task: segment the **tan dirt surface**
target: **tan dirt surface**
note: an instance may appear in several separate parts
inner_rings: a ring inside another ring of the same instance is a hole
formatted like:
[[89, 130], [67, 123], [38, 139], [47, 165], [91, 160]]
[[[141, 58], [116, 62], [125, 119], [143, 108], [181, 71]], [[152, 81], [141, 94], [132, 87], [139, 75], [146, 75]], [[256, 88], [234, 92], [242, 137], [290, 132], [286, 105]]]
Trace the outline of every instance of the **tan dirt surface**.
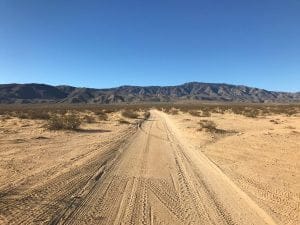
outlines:
[[[196, 152], [200, 152], [205, 155], [214, 163], [240, 188], [270, 215], [271, 215], [278, 224], [287, 224], [291, 225], [300, 224], [300, 119], [300, 115], [290, 116], [276, 114], [267, 116], [261, 116], [257, 118], [250, 118], [230, 113], [220, 114], [214, 114], [210, 117], [203, 118], [192, 116], [188, 113], [181, 113], [177, 115], [169, 115], [172, 119], [173, 124], [180, 128], [182, 136]], [[199, 120], [212, 120], [217, 124], [217, 128], [225, 131], [219, 134], [202, 131], [200, 131]]]
[[[255, 196], [245, 190], [244, 186], [235, 181], [231, 181], [232, 176], [210, 160], [202, 151], [198, 150], [197, 131], [187, 133], [184, 127], [187, 121], [180, 123], [182, 119], [181, 115], [171, 117], [164, 113], [153, 110], [150, 119], [143, 123], [136, 132], [133, 126], [107, 124], [107, 129], [111, 132], [103, 132], [89, 131], [75, 134], [62, 132], [52, 133], [42, 133], [46, 138], [37, 138], [33, 125], [29, 126], [34, 134], [21, 136], [16, 128], [16, 138], [12, 139], [13, 135], [6, 131], [1, 137], [2, 144], [0, 150], [1, 158], [7, 158], [1, 161], [0, 220], [3, 224], [143, 224], [253, 224], [276, 224], [268, 211], [257, 200]], [[10, 176], [5, 172], [8, 168], [12, 171]], [[208, 143], [203, 137], [203, 141], [208, 147]], [[19, 149], [14, 145], [23, 145]], [[24, 165], [29, 165], [30, 169]]]

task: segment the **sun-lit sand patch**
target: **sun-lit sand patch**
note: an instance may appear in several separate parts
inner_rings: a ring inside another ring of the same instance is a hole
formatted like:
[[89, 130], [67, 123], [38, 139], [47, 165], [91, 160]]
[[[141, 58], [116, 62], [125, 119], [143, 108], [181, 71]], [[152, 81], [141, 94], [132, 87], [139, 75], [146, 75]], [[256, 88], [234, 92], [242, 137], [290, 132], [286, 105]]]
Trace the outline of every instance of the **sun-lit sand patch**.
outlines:
[[[207, 156], [227, 175], [262, 207], [266, 210], [278, 220], [280, 224], [294, 224], [299, 223], [300, 199], [300, 115], [289, 116], [276, 114], [254, 118], [247, 117], [230, 113], [221, 114], [215, 113], [208, 117], [202, 118], [185, 113], [180, 113], [177, 115], [171, 115], [174, 122], [183, 132], [181, 133], [197, 151], [201, 151]], [[235, 132], [227, 134], [220, 134], [199, 130], [199, 121], [204, 119], [214, 121], [218, 128]]]

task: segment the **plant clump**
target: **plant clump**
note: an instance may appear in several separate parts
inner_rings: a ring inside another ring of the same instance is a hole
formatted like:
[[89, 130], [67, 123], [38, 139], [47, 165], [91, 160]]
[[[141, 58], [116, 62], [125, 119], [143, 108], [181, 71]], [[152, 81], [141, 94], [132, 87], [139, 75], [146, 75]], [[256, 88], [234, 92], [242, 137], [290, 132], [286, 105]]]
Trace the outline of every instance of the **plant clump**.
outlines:
[[125, 110], [121, 112], [121, 115], [126, 118], [135, 119], [139, 117], [139, 114], [133, 111], [129, 110]]
[[83, 118], [83, 120], [87, 123], [95, 123], [96, 121], [94, 116], [90, 115], [85, 115]]
[[144, 113], [143, 116], [146, 121], [150, 116], [150, 112], [148, 111]]
[[51, 115], [47, 123], [47, 128], [51, 130], [77, 130], [79, 127], [81, 123], [81, 118], [73, 113], [69, 113], [71, 114], [60, 115], [56, 114]]
[[199, 111], [195, 110], [191, 110], [190, 112], [189, 110], [189, 114], [196, 117], [200, 117], [201, 115]]

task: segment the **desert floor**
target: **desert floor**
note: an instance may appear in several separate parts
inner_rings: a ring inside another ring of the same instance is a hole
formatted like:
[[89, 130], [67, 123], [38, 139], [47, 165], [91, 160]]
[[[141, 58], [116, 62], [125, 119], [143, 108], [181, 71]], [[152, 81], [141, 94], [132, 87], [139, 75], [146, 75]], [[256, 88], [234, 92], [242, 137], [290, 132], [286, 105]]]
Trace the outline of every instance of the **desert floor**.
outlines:
[[[224, 114], [214, 114], [208, 118], [199, 118], [186, 113], [180, 113], [176, 115], [170, 115], [152, 109], [150, 118], [141, 125], [118, 123], [118, 114], [111, 114], [108, 121], [82, 125], [81, 131], [48, 131], [43, 128], [43, 122], [14, 118], [0, 121], [0, 224], [179, 224], [300, 224], [299, 216], [300, 212], [300, 117], [294, 116], [289, 117], [278, 115], [255, 118], [247, 118], [243, 116], [228, 113]], [[213, 120], [222, 132], [214, 133], [198, 129], [200, 119]]]
[[[182, 137], [190, 147], [206, 156], [242, 190], [279, 224], [300, 224], [300, 116], [271, 115], [267, 116], [261, 116], [257, 118], [250, 118], [239, 115], [227, 113], [225, 114], [214, 114], [210, 117], [204, 118], [194, 117], [187, 113], [180, 113], [177, 115], [169, 115], [172, 119], [173, 123], [180, 129]], [[201, 131], [199, 123], [201, 119], [211, 120], [215, 122], [218, 128], [224, 131], [218, 134]]]

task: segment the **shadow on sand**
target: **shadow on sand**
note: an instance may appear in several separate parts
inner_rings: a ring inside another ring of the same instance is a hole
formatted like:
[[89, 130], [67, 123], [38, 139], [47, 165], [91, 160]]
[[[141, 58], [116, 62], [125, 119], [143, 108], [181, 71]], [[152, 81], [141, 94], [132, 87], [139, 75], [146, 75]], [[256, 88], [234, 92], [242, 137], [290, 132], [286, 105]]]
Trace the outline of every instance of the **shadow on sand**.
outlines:
[[83, 133], [102, 133], [111, 132], [111, 130], [97, 129], [78, 129], [75, 131]]

